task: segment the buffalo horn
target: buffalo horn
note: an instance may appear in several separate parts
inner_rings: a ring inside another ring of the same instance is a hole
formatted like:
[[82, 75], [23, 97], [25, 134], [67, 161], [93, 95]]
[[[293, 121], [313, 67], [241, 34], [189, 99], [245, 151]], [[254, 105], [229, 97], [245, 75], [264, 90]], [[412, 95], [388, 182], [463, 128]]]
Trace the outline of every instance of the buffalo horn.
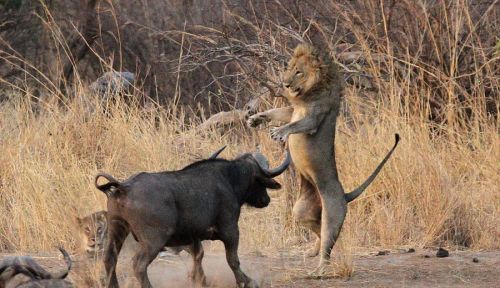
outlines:
[[258, 161], [257, 162], [262, 170], [268, 177], [272, 178], [277, 176], [284, 172], [288, 167], [291, 162], [291, 156], [288, 150], [286, 152], [286, 157], [283, 163], [277, 167], [272, 169], [270, 169], [267, 167], [263, 167], [264, 165]]
[[225, 145], [219, 149], [212, 154], [208, 159], [216, 159], [221, 152], [228, 146], [226, 145]]

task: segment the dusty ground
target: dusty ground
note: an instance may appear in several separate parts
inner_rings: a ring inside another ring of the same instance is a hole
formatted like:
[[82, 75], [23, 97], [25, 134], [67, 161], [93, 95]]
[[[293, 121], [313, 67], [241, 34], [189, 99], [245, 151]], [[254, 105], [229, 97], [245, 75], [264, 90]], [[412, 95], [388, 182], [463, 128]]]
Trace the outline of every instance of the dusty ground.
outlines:
[[[306, 272], [315, 265], [317, 259], [307, 259], [297, 254], [285, 252], [273, 255], [241, 255], [241, 261], [242, 267], [247, 274], [260, 282], [262, 287], [400, 287], [500, 287], [500, 251], [485, 251], [481, 252], [463, 251], [450, 251], [450, 256], [446, 258], [436, 258], [436, 249], [417, 249], [416, 253], [409, 253], [404, 250], [392, 250], [388, 255], [376, 256], [377, 251], [359, 253], [355, 255], [353, 260], [354, 270], [353, 275], [348, 279], [337, 278], [319, 279], [309, 279]], [[169, 255], [161, 257], [154, 261], [148, 273], [155, 287], [169, 287], [174, 288], [191, 287], [187, 274], [191, 266], [191, 257], [183, 251], [179, 256]], [[234, 278], [225, 260], [224, 253], [217, 250], [207, 251], [203, 264], [208, 280], [212, 287], [235, 287]], [[122, 287], [139, 287], [130, 272], [130, 252], [121, 258], [118, 269]], [[43, 265], [53, 270], [61, 266], [61, 261], [54, 255], [39, 255], [36, 259]], [[77, 281], [84, 271], [82, 263], [77, 256], [75, 267], [70, 275], [73, 281]], [[79, 284], [80, 287], [97, 286], [88, 284]], [[474, 263], [472, 258], [477, 258], [479, 262]], [[425, 255], [431, 256], [426, 259]], [[0, 258], [7, 255], [3, 254]]]

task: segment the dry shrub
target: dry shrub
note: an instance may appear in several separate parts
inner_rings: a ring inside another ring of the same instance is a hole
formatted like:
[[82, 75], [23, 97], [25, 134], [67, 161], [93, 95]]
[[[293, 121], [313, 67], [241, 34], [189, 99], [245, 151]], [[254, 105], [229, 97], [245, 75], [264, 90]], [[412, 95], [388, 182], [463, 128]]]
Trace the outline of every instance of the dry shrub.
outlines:
[[473, 123], [488, 115], [498, 115], [499, 76], [498, 33], [500, 29], [498, 0], [460, 1], [408, 1], [382, 0], [343, 1], [322, 0], [313, 5], [306, 1], [282, 0], [278, 1], [206, 0], [180, 1], [176, 0], [122, 1], [87, 0], [83, 1], [37, 1], [15, 0], [22, 4], [17, 10], [0, 8], [0, 77], [18, 84], [26, 79], [63, 99], [71, 97], [72, 93], [58, 93], [57, 87], [71, 90], [72, 84], [87, 83], [111, 68], [136, 72], [149, 97], [164, 103], [172, 101], [192, 106], [201, 105], [208, 114], [233, 107], [242, 108], [248, 99], [262, 94], [263, 87], [274, 88], [280, 85], [279, 71], [291, 48], [301, 41], [309, 41], [330, 51], [342, 66], [348, 82], [371, 92], [371, 96], [378, 101], [387, 101], [400, 106], [402, 113], [416, 115], [447, 126], [462, 125], [464, 121]]

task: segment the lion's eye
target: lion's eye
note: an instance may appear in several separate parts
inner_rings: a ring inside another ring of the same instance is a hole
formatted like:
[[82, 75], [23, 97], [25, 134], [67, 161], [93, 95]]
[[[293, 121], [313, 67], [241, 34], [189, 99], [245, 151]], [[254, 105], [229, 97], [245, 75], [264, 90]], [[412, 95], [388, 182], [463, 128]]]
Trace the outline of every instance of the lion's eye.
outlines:
[[90, 228], [86, 227], [85, 229], [85, 233], [89, 234], [90, 232]]

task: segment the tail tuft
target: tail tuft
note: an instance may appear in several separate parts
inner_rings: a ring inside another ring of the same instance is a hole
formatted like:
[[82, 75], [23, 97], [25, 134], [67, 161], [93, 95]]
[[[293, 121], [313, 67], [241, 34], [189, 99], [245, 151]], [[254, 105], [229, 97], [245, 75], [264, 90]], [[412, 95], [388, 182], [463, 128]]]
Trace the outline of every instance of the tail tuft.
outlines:
[[[95, 180], [95, 184], [96, 188], [105, 193], [108, 198], [114, 196], [119, 190], [119, 188], [121, 184], [120, 182], [110, 175], [106, 173], [100, 173], [96, 175]], [[105, 184], [98, 184], [98, 181], [101, 177], [106, 179], [109, 182]]]

